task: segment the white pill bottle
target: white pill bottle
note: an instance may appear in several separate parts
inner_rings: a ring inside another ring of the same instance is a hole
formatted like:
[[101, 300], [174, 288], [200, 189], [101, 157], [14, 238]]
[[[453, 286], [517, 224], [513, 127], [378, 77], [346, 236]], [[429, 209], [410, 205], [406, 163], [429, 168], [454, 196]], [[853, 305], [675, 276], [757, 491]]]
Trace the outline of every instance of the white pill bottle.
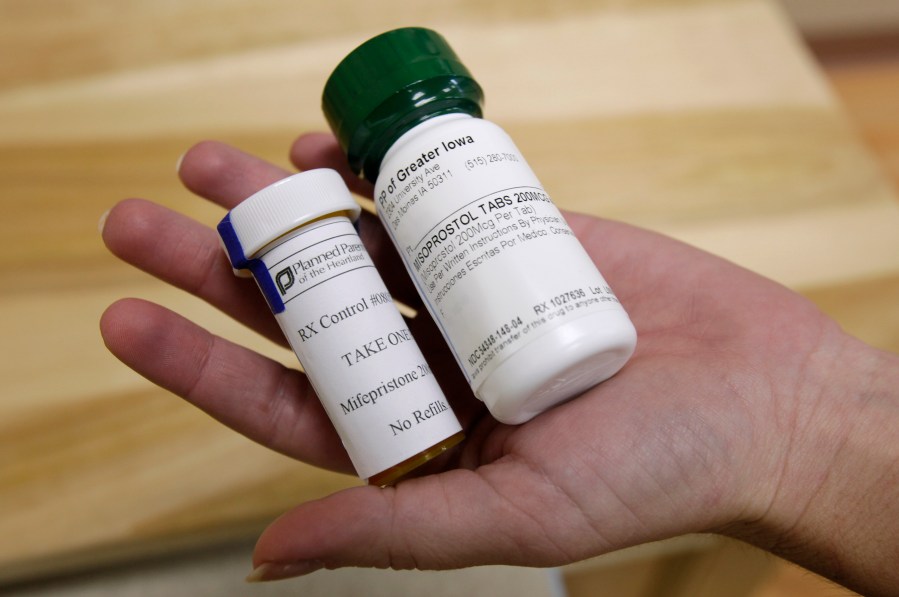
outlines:
[[624, 309], [508, 135], [498, 126], [481, 118], [482, 90], [440, 34], [423, 28], [404, 28], [386, 32], [360, 45], [337, 66], [325, 85], [322, 108], [353, 169], [374, 183], [375, 206], [424, 302], [476, 394], [497, 420], [510, 424], [522, 423], [551, 407], [577, 395], [618, 372], [634, 352], [637, 334]]
[[317, 169], [290, 176], [261, 189], [232, 209], [217, 226], [224, 249], [236, 273], [253, 275], [340, 438], [359, 476], [371, 485], [389, 486], [463, 440], [462, 429], [353, 226], [360, 210], [337, 171]]

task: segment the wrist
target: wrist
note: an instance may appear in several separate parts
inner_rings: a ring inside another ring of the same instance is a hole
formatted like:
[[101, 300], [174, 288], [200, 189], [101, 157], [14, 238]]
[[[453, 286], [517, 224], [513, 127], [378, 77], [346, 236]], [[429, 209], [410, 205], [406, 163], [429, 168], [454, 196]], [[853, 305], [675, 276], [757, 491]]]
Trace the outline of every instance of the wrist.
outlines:
[[870, 595], [895, 591], [899, 582], [899, 485], [899, 357], [872, 348], [838, 331], [833, 331], [825, 347], [809, 358], [799, 396], [794, 396], [784, 454], [779, 464], [779, 476], [762, 514], [749, 523], [740, 524], [731, 534], [821, 574], [833, 580]]

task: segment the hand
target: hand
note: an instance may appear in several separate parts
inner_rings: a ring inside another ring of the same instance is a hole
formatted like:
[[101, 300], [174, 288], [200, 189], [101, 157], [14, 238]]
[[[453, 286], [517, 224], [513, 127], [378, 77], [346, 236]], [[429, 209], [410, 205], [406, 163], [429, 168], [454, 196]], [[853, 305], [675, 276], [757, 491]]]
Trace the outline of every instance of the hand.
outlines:
[[[865, 539], [834, 525], [829, 508], [850, 492], [868, 492], [883, 473], [846, 447], [888, 458], [895, 479], [897, 452], [861, 440], [858, 432], [890, 434], [886, 414], [872, 419], [853, 397], [878, 386], [872, 371], [898, 371], [894, 357], [879, 353], [845, 335], [834, 322], [794, 292], [723, 260], [660, 235], [619, 223], [571, 213], [565, 215], [628, 311], [638, 330], [638, 351], [618, 376], [520, 426], [497, 423], [474, 397], [424, 311], [410, 324], [466, 431], [468, 439], [458, 451], [430, 467], [432, 474], [404, 481], [394, 488], [355, 487], [297, 507], [271, 524], [255, 549], [255, 579], [273, 579], [342, 566], [442, 569], [482, 564], [559, 565], [628, 546], [691, 532], [724, 532], [751, 541], [842, 580], [872, 589], [871, 583], [899, 582], [888, 565], [873, 579], [854, 560], [895, 556], [896, 540], [884, 556], [844, 554], [831, 538], [834, 531], [861, 553]], [[102, 335], [113, 354], [144, 376], [188, 400], [232, 428], [273, 449], [321, 467], [351, 472], [348, 459], [304, 375], [209, 333], [159, 305], [125, 299], [111, 306], [101, 320]], [[213, 230], [147, 201], [128, 199], [111, 210], [102, 233], [105, 243], [120, 258], [196, 295], [278, 343], [285, 341], [253, 283], [234, 278]], [[179, 174], [188, 189], [227, 208], [290, 173], [224, 145], [208, 142], [193, 147], [183, 159]], [[378, 221], [364, 213], [360, 231], [394, 298], [415, 306], [421, 305]], [[370, 194], [370, 187], [350, 174], [332, 136], [307, 134], [296, 142], [290, 155], [297, 168], [331, 167], [339, 170], [356, 193]], [[895, 487], [870, 507], [897, 503]], [[893, 417], [897, 411], [894, 384], [885, 409]]]

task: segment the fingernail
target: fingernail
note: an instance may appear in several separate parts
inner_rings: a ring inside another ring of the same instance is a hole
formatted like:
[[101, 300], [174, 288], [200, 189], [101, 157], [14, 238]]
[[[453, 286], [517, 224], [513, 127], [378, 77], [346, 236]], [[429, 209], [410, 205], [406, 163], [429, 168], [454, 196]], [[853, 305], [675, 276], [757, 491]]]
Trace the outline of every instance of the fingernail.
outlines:
[[111, 210], [106, 210], [100, 217], [98, 224], [98, 229], [102, 237], [103, 231]]
[[292, 578], [305, 575], [316, 571], [324, 567], [323, 562], [311, 560], [307, 561], [283, 563], [269, 562], [261, 564], [255, 568], [246, 578], [246, 582], [251, 583], [272, 581]]
[[186, 151], [180, 155], [176, 162], [176, 164], [175, 168], [176, 174], [180, 174], [180, 170], [184, 159], [187, 152]]

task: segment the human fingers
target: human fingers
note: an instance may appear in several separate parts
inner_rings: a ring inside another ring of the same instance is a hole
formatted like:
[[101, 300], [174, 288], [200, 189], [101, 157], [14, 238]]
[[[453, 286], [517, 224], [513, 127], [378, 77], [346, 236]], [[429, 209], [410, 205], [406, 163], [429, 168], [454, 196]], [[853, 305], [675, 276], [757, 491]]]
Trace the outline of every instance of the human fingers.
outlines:
[[[659, 455], [647, 454], [632, 464], [626, 456], [627, 446], [598, 441], [596, 420], [583, 414], [597, 410], [595, 402], [587, 409], [572, 404], [546, 419], [537, 419], [517, 428], [503, 427], [479, 446], [468, 445], [467, 452], [479, 452], [485, 464], [471, 470], [462, 468], [406, 481], [391, 489], [354, 488], [302, 505], [279, 518], [261, 535], [254, 553], [254, 570], [249, 580], [272, 580], [309, 573], [317, 569], [351, 566], [403, 569], [448, 569], [487, 564], [555, 566], [629, 546], [710, 527], [722, 515], [713, 502], [720, 489], [703, 477], [677, 485], [677, 475], [685, 468], [701, 470], [702, 463], [680, 463], [667, 445], [666, 463], [675, 462], [674, 470], [661, 470], [652, 463]], [[646, 426], [639, 415], [628, 412], [616, 422]], [[562, 434], [574, 435], [561, 441], [578, 449], [556, 450]], [[627, 430], [614, 434], [615, 423], [609, 424], [608, 435], [629, 436]], [[588, 430], [589, 436], [571, 430], [572, 426]], [[599, 407], [611, 415], [617, 408]], [[631, 438], [628, 443], [639, 444], [639, 438]]]
[[[183, 155], [179, 168], [179, 176], [187, 188], [200, 196], [229, 209], [264, 187], [292, 174], [264, 160], [223, 143], [212, 141], [204, 141], [193, 146]], [[397, 300], [417, 308], [420, 303], [418, 297], [381, 225], [368, 212], [363, 212], [360, 224], [360, 234], [374, 262], [381, 272], [389, 289]], [[340, 166], [332, 160], [321, 163], [308, 162], [305, 169]]]
[[123, 299], [110, 306], [100, 320], [101, 334], [109, 350], [124, 363], [149, 380], [182, 397], [229, 427], [265, 446], [317, 466], [345, 472], [353, 471], [348, 457], [305, 375], [210, 333], [170, 310], [139, 299]]
[[307, 170], [317, 168], [331, 168], [340, 173], [350, 190], [363, 197], [372, 198], [372, 184], [353, 173], [350, 169], [345, 155], [334, 136], [328, 133], [319, 133], [302, 134], [293, 144], [290, 150], [290, 160], [301, 170]]
[[447, 569], [486, 564], [541, 566], [558, 565], [641, 543], [716, 528], [753, 512], [747, 509], [763, 492], [747, 489], [759, 483], [755, 475], [741, 470], [742, 454], [730, 429], [745, 427], [742, 417], [732, 417], [730, 400], [710, 412], [700, 412], [695, 403], [696, 388], [691, 384], [680, 393], [672, 383], [670, 363], [683, 359], [654, 359], [649, 368], [627, 375], [517, 427], [494, 427], [491, 436], [467, 443], [459, 464], [475, 466], [406, 481], [393, 489], [355, 488], [301, 505], [272, 523], [257, 543], [251, 580], [271, 580], [308, 573], [320, 568], [352, 566], [431, 569]]
[[270, 313], [260, 293], [254, 289], [251, 281], [235, 277], [220, 247], [220, 243], [215, 232], [187, 217], [145, 200], [130, 199], [121, 202], [112, 208], [107, 216], [101, 232], [104, 242], [113, 254], [144, 271], [164, 281], [199, 297], [239, 321], [279, 344], [286, 345], [284, 337]]
[[264, 160], [226, 144], [215, 141], [204, 141], [194, 145], [182, 156], [178, 169], [179, 176], [184, 185], [194, 193], [226, 208], [230, 209], [257, 191], [292, 174], [287, 171]]
[[687, 330], [694, 325], [713, 326], [725, 330], [725, 323], [732, 322], [745, 310], [734, 308], [743, 287], [770, 287], [774, 284], [730, 262], [682, 242], [655, 232], [624, 223], [566, 211], [565, 216], [573, 231], [627, 311], [638, 332], [638, 349], [646, 344], [647, 334], [656, 331]]
[[[583, 528], [579, 517], [561, 502], [565, 500], [527, 467], [506, 467], [514, 470], [502, 472], [503, 465], [490, 465], [474, 471], [460, 469], [410, 480], [389, 489], [358, 487], [336, 493], [322, 499], [306, 503], [280, 517], [260, 536], [254, 555], [254, 570], [248, 580], [274, 580], [308, 573], [317, 569], [353, 566], [402, 569], [449, 569], [483, 564], [557, 565], [568, 561], [582, 547]], [[566, 533], [567, 546], [553, 543], [556, 528]], [[513, 498], [505, 493], [505, 484], [513, 483], [522, 491]], [[541, 510], [530, 511], [530, 505], [542, 502]], [[554, 521], [542, 520], [547, 512], [553, 512]], [[558, 525], [549, 531], [547, 524]]]

